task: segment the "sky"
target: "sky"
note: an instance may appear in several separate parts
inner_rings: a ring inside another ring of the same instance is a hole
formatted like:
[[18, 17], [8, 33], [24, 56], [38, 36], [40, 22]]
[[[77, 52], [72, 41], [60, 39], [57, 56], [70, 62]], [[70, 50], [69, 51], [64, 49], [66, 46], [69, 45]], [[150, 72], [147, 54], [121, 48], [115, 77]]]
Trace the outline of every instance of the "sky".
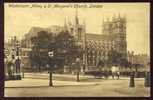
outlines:
[[127, 48], [129, 51], [133, 51], [136, 53], [134, 54], [143, 53], [150, 55], [150, 4], [148, 3], [91, 3], [83, 3], [85, 4], [77, 3], [63, 3], [65, 4], [59, 3], [58, 4], [52, 3], [49, 4], [45, 3], [39, 3], [35, 4], [29, 3], [5, 3], [4, 26], [5, 38], [5, 42], [13, 36], [17, 36], [21, 40], [25, 34], [29, 31], [31, 27], [35, 26], [36, 27], [49, 27], [53, 25], [60, 25], [60, 26], [64, 25], [65, 19], [68, 21], [68, 19], [72, 22], [74, 22], [74, 20], [76, 12], [76, 8], [77, 8], [79, 20], [82, 24], [84, 20], [86, 24], [86, 32], [89, 33], [98, 34], [102, 34], [102, 22], [108, 18], [111, 20], [113, 16], [118, 16], [119, 14], [126, 17], [127, 21], [126, 28], [127, 26], [126, 34], [127, 32]]

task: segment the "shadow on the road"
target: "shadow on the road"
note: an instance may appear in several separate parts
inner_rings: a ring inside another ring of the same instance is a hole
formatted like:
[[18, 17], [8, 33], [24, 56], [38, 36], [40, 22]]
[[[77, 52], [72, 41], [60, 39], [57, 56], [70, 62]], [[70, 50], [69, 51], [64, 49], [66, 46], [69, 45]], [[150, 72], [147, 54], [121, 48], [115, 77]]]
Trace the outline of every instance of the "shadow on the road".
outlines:
[[69, 87], [76, 86], [74, 87], [80, 86], [78, 87], [83, 86], [95, 86], [99, 84], [88, 84], [86, 85], [61, 85], [47, 86], [28, 86], [22, 87], [24, 86], [16, 87], [4, 87], [7, 88], [50, 88], [63, 87]]
[[21, 86], [19, 87], [4, 87], [7, 88], [40, 88], [49, 87], [51, 86], [24, 86], [26, 87]]
[[80, 86], [78, 87], [83, 86], [81, 87], [90, 86], [95, 86], [100, 84], [88, 84], [86, 85], [56, 85], [53, 87], [69, 87], [76, 86], [74, 87]]
[[[111, 78], [85, 78], [81, 79], [80, 77], [80, 82], [99, 82], [113, 80], [130, 80], [127, 78], [113, 79]], [[53, 80], [58, 81], [65, 81], [74, 82], [77, 80], [74, 78], [54, 78], [53, 76]], [[47, 78], [42, 78], [38, 77], [40, 78], [32, 77], [26, 77], [26, 79], [37, 79], [46, 80], [50, 80]]]
[[[85, 79], [80, 79], [81, 82], [88, 82], [99, 81], [106, 80], [102, 78], [87, 78]], [[53, 78], [53, 80], [58, 81], [64, 81], [75, 82], [77, 80], [74, 78], [62, 78], [64, 79], [60, 78]], [[26, 77], [26, 79], [37, 79], [46, 80], [50, 80], [47, 78], [42, 78], [30, 77]]]
[[40, 78], [34, 77], [26, 77], [23, 79], [37, 79], [48, 80], [50, 78], [42, 78], [38, 77]]

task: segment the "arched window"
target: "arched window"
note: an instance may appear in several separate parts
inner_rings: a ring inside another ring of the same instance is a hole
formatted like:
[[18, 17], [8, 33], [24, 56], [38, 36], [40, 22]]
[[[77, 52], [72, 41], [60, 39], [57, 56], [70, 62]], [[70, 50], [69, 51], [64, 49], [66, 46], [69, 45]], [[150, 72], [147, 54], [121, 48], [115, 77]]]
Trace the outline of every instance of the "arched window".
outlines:
[[81, 37], [82, 28], [78, 28], [78, 38], [80, 41]]
[[72, 35], [73, 33], [73, 28], [70, 28], [70, 31]]

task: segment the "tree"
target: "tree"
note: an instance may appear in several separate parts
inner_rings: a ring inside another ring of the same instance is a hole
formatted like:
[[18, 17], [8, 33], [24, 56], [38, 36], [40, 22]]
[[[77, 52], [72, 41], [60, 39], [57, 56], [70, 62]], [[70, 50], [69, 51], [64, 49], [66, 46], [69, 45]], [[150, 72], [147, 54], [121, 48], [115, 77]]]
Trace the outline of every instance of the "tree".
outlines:
[[60, 32], [55, 38], [56, 48], [56, 56], [60, 58], [61, 57], [63, 57], [63, 60], [65, 60], [64, 63], [67, 64], [72, 63], [75, 59], [74, 58], [76, 57], [77, 53], [76, 51], [77, 47], [75, 43], [75, 40], [73, 36], [71, 35], [70, 34], [68, 31], [64, 31]]
[[79, 43], [75, 41], [74, 37], [71, 35], [66, 31], [64, 32], [62, 32], [58, 35], [57, 36], [55, 40], [56, 41], [57, 53], [58, 54], [60, 55], [58, 56], [64, 55], [64, 62], [66, 65], [70, 65], [75, 62], [75, 66], [78, 68], [76, 68], [77, 72], [77, 82], [79, 82], [79, 75], [80, 67], [79, 69], [80, 65], [80, 57], [81, 59], [80, 55], [82, 54], [82, 50], [80, 46], [79, 47]]
[[53, 37], [53, 35], [51, 35], [55, 33], [49, 33], [48, 33], [44, 31], [39, 31], [41, 32], [38, 32], [37, 36], [31, 38], [31, 41], [33, 45], [32, 50], [30, 53], [29, 59], [30, 57], [31, 64], [37, 66], [39, 69], [40, 71], [40, 66], [45, 66], [48, 62], [49, 58], [48, 57], [48, 51], [54, 51], [54, 59], [57, 59], [55, 60], [54, 60], [56, 65], [58, 65], [62, 67], [62, 65], [70, 63], [75, 59], [71, 59], [76, 55], [73, 54], [77, 54], [76, 49], [77, 46], [75, 44], [74, 37], [69, 34], [68, 31], [63, 31], [58, 34], [58, 35]]
[[40, 66], [45, 66], [48, 62], [48, 52], [47, 54], [48, 50], [48, 46], [50, 43], [51, 38], [52, 40], [52, 35], [44, 31], [39, 31], [41, 32], [38, 32], [37, 36], [31, 38], [31, 41], [33, 45], [32, 50], [30, 53], [29, 57], [32, 65], [38, 67], [39, 69], [40, 72]]
[[[46, 66], [48, 64], [50, 65], [49, 69], [50, 77], [49, 86], [53, 86], [52, 81], [52, 72], [54, 69], [54, 64], [62, 66], [61, 64], [65, 64], [63, 62], [67, 63], [71, 63], [70, 62], [72, 58], [73, 52], [72, 48], [74, 48], [76, 47], [74, 43], [74, 37], [70, 35], [67, 31], [63, 31], [58, 34], [58, 35], [54, 37], [51, 35], [55, 33], [48, 33], [44, 31], [41, 31], [37, 33], [37, 36], [31, 38], [31, 41], [33, 45], [32, 50], [30, 53], [30, 59], [31, 63], [39, 68], [39, 72], [40, 70], [40, 66]], [[53, 57], [49, 57], [48, 54], [49, 51], [53, 51]], [[67, 59], [67, 62], [65, 62], [65, 59]]]

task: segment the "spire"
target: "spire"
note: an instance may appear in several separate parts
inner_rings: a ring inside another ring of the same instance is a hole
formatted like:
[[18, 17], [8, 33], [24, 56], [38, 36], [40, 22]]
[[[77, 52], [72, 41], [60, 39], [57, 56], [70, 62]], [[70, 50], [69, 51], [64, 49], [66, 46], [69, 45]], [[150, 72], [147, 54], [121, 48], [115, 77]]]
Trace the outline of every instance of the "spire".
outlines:
[[86, 23], [84, 18], [83, 23], [84, 28], [83, 37], [84, 37], [83, 40], [83, 47], [85, 51], [86, 49]]
[[126, 21], [126, 14], [124, 14], [123, 17]]
[[75, 18], [75, 25], [78, 25], [79, 24], [78, 13], [78, 9], [76, 7], [76, 11], [75, 15], [76, 13]]
[[103, 17], [101, 25], [102, 29], [103, 32], [104, 23], [105, 25], [104, 17]]
[[86, 22], [84, 18], [83, 23], [85, 33], [86, 31]]
[[65, 16], [64, 24], [65, 28], [67, 25], [66, 18]]
[[67, 31], [68, 30], [66, 18], [65, 16], [64, 25], [64, 31]]
[[121, 18], [120, 13], [118, 14], [118, 18]]
[[73, 25], [72, 24], [70, 20], [68, 22], [69, 26]]
[[70, 20], [69, 19], [68, 17], [68, 25], [71, 26], [72, 24]]
[[112, 20], [115, 20], [116, 19], [116, 15], [114, 14], [112, 18]]
[[104, 18], [103, 16], [102, 23], [103, 25], [105, 22]]
[[83, 23], [84, 27], [86, 27], [86, 23], [84, 18]]
[[107, 16], [107, 22], [109, 22], [109, 18]]

